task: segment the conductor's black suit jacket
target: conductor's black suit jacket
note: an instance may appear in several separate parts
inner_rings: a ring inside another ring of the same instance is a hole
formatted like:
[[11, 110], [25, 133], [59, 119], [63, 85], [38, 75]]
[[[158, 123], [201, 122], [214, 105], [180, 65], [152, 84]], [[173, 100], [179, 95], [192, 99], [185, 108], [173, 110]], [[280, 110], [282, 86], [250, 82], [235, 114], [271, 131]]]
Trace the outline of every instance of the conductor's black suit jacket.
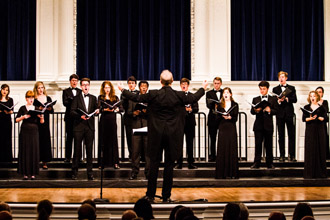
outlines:
[[173, 161], [178, 159], [182, 154], [182, 148], [184, 132], [184, 126], [186, 113], [185, 108], [185, 104], [196, 102], [204, 95], [205, 91], [201, 88], [196, 93], [187, 95], [182, 91], [175, 91], [169, 86], [164, 86], [158, 90], [151, 90], [146, 94], [140, 95], [136, 95], [126, 90], [122, 91], [124, 96], [134, 101], [139, 102], [148, 103], [147, 111], [148, 111], [148, 153], [150, 158], [159, 158], [159, 156], [162, 151], [162, 138], [167, 137], [171, 159]]
[[86, 109], [82, 93], [79, 93], [81, 94], [75, 96], [72, 103], [70, 115], [74, 118], [74, 131], [80, 131], [85, 130], [86, 126], [90, 129], [94, 131], [95, 127], [94, 117], [93, 115], [90, 119], [86, 120], [81, 119], [81, 114], [79, 114], [78, 109], [79, 108], [89, 114], [95, 111], [98, 107], [97, 98], [93, 95], [89, 94], [89, 104], [88, 109]]

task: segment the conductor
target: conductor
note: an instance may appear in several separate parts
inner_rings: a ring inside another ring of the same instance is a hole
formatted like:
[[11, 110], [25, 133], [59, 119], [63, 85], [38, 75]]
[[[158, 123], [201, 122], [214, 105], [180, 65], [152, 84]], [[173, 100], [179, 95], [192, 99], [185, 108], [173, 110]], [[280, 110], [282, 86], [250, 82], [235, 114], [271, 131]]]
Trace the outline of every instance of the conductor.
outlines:
[[204, 95], [208, 83], [204, 80], [202, 89], [201, 87], [196, 93], [187, 95], [182, 91], [176, 91], [171, 88], [171, 85], [173, 81], [173, 74], [168, 70], [163, 70], [160, 76], [160, 80], [162, 88], [158, 90], [150, 90], [149, 93], [141, 95], [134, 94], [123, 88], [121, 84], [117, 86], [122, 92], [123, 96], [131, 100], [138, 102], [148, 103], [147, 110], [149, 114], [148, 123], [148, 140], [147, 153], [150, 159], [150, 170], [146, 195], [146, 197], [150, 202], [154, 201], [157, 185], [157, 181], [160, 159], [164, 148], [165, 154], [165, 158], [162, 195], [163, 202], [172, 202], [170, 197], [173, 183], [173, 171], [174, 163], [182, 154], [182, 148], [184, 133], [184, 127], [186, 111], [185, 110], [185, 104], [196, 102]]

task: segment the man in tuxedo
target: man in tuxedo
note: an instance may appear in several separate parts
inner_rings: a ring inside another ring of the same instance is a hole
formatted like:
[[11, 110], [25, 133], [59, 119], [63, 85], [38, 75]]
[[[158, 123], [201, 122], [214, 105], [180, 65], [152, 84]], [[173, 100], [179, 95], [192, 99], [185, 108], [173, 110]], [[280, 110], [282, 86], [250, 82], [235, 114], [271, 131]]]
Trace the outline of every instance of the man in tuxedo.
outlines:
[[148, 103], [148, 144], [147, 153], [150, 159], [150, 169], [148, 181], [148, 186], [146, 194], [147, 199], [152, 202], [156, 193], [157, 181], [160, 160], [163, 150], [165, 151], [165, 159], [162, 194], [163, 202], [171, 202], [170, 196], [173, 182], [173, 171], [174, 163], [182, 154], [182, 148], [184, 132], [185, 109], [185, 105], [191, 103], [198, 101], [204, 94], [208, 83], [203, 81], [203, 88], [200, 88], [196, 93], [187, 95], [183, 92], [173, 90], [171, 86], [173, 81], [172, 73], [168, 70], [164, 70], [160, 76], [160, 80], [162, 88], [158, 90], [150, 90], [147, 94], [139, 95], [131, 93], [127, 90], [123, 89], [121, 85], [117, 86], [124, 96], [134, 101], [139, 102]]
[[[126, 134], [127, 146], [129, 154], [129, 159], [131, 159], [132, 155], [132, 123], [133, 119], [132, 115], [129, 115], [128, 112], [128, 108], [129, 102], [125, 97], [121, 97], [122, 101], [123, 100], [122, 104], [125, 111], [123, 117]], [[134, 88], [136, 88], [137, 79], [133, 76], [130, 76], [127, 80], [127, 84], [129, 88], [129, 91], [135, 94], [137, 94], [140, 92]]]
[[268, 95], [269, 85], [268, 81], [261, 81], [259, 84], [260, 96], [253, 98], [252, 104], [257, 105], [255, 104], [261, 103], [255, 107], [251, 106], [251, 114], [257, 116], [254, 123], [253, 130], [255, 134], [255, 154], [254, 163], [250, 168], [259, 168], [261, 163], [262, 146], [264, 142], [264, 147], [266, 150], [266, 162], [267, 168], [271, 169], [275, 168], [273, 164], [272, 140], [273, 130], [273, 117], [277, 112], [278, 106], [276, 98], [272, 96]]
[[[199, 110], [198, 102], [196, 101], [185, 106], [186, 114], [185, 120], [184, 133], [186, 137], [186, 148], [188, 157], [187, 159], [188, 165], [188, 169], [197, 169], [197, 166], [194, 165], [193, 149], [194, 145], [195, 129], [196, 123], [195, 119], [195, 115]], [[186, 78], [182, 78], [180, 81], [180, 85], [181, 89], [186, 95], [191, 93], [189, 91], [188, 93], [190, 81]], [[176, 169], [182, 169], [183, 159], [183, 155], [180, 155], [182, 156], [178, 159]]]
[[279, 95], [288, 88], [291, 91], [287, 95], [277, 99], [278, 105], [279, 103], [279, 108], [276, 117], [279, 139], [278, 138], [280, 153], [280, 161], [283, 162], [285, 158], [285, 123], [287, 128], [289, 143], [288, 150], [288, 160], [294, 162], [296, 161], [295, 156], [295, 138], [294, 115], [294, 110], [293, 103], [297, 103], [297, 99], [295, 87], [287, 84], [288, 73], [283, 71], [278, 72], [278, 77], [280, 84], [273, 88], [273, 93]]
[[[70, 87], [66, 89], [63, 90], [62, 96], [62, 100], [63, 104], [66, 108], [64, 120], [65, 122], [66, 139], [65, 146], [65, 158], [64, 162], [65, 162], [69, 163], [72, 157], [72, 152], [73, 132], [73, 128], [74, 120], [70, 115], [71, 107], [74, 97], [81, 94], [81, 89], [77, 88], [78, 83], [79, 79], [78, 75], [74, 74], [72, 74], [69, 79], [70, 83]], [[78, 152], [78, 155], [81, 155], [81, 152]]]
[[[149, 169], [150, 160], [147, 154], [146, 156], [147, 148], [147, 140], [148, 140], [146, 135], [134, 135], [133, 133], [132, 140], [132, 168], [131, 175], [129, 180], [133, 180], [137, 179], [137, 176], [139, 172], [140, 166], [140, 158], [145, 157], [145, 177], [148, 178], [149, 174]], [[148, 114], [146, 108], [141, 108], [137, 109], [137, 102], [132, 102], [134, 101], [129, 100], [128, 110], [128, 114], [133, 117], [132, 124], [132, 128], [135, 129], [140, 128], [147, 127], [148, 119]], [[142, 79], [139, 83], [139, 95], [146, 94], [149, 86], [148, 82]], [[138, 103], [141, 104], [148, 104], [146, 103]]]
[[72, 166], [72, 179], [77, 179], [78, 170], [79, 164], [79, 156], [77, 152], [81, 152], [82, 141], [84, 141], [86, 147], [87, 165], [87, 172], [88, 180], [92, 180], [94, 179], [92, 171], [92, 151], [95, 132], [94, 115], [90, 116], [81, 113], [80, 109], [81, 110], [88, 114], [94, 113], [97, 114], [99, 113], [97, 99], [94, 95], [89, 94], [90, 84], [90, 78], [82, 78], [80, 84], [82, 89], [82, 93], [74, 97], [71, 107], [70, 115], [74, 118], [74, 154]]
[[207, 100], [211, 99], [219, 101], [220, 101], [223, 91], [221, 88], [222, 83], [222, 79], [220, 77], [216, 77], [213, 79], [213, 83], [214, 89], [207, 92], [206, 95], [206, 103], [208, 110], [209, 108], [208, 119], [208, 123], [207, 121], [209, 137], [210, 142], [209, 147], [209, 161], [214, 162], [215, 162], [216, 158], [216, 140], [220, 119], [218, 115], [214, 113], [215, 107], [216, 102], [211, 102]]

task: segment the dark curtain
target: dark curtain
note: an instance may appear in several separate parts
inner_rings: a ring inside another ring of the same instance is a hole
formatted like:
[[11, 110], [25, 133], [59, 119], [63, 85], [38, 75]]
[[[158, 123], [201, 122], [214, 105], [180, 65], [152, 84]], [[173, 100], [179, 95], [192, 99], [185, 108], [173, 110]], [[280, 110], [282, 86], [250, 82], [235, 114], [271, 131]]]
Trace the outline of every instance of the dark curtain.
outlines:
[[324, 80], [324, 31], [323, 8], [323, 0], [231, 0], [231, 36], [232, 44], [231, 56], [232, 80], [277, 80], [277, 73], [282, 70], [289, 73], [289, 80], [304, 81], [314, 80], [317, 81]]
[[0, 74], [0, 80], [36, 80], [36, 0], [0, 0]]
[[77, 74], [85, 77], [89, 77], [94, 80], [126, 80], [128, 76], [133, 75], [139, 80], [159, 80], [159, 74], [163, 69], [167, 69], [171, 70], [176, 81], [184, 77], [190, 78], [191, 68], [190, 64], [191, 60], [190, 45], [190, 0], [88, 0], [77, 0]]

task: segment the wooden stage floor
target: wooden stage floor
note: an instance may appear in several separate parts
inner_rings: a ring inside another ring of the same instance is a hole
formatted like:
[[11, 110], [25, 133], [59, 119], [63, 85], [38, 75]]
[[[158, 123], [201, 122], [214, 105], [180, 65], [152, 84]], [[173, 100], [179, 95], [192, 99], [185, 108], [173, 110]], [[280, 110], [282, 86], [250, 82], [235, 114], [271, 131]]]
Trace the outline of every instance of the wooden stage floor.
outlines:
[[[330, 187], [260, 187], [248, 188], [241, 187], [237, 188], [173, 188], [172, 193], [172, 199], [180, 201], [190, 201], [203, 198], [208, 199], [209, 202], [228, 202], [233, 201], [250, 202], [254, 201], [259, 202], [286, 201], [307, 201], [330, 200]], [[100, 190], [96, 188], [0, 188], [0, 201], [23, 203], [34, 203], [43, 199], [48, 199], [56, 203], [80, 203], [86, 199], [90, 199], [99, 198], [100, 194]], [[140, 198], [145, 195], [146, 189], [144, 188], [106, 188], [103, 192], [103, 198], [107, 198], [110, 199], [111, 203], [134, 203]], [[161, 195], [161, 189], [157, 189], [157, 195]]]

